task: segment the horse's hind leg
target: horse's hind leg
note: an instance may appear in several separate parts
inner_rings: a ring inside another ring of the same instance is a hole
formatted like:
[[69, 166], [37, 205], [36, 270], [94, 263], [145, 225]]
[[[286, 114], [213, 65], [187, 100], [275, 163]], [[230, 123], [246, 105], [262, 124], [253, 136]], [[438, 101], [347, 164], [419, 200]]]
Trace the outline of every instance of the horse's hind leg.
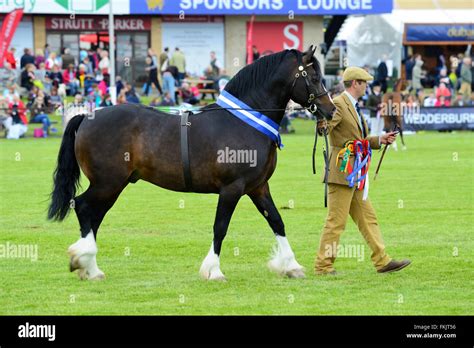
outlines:
[[287, 276], [291, 278], [301, 278], [305, 277], [303, 267], [296, 261], [295, 256], [285, 234], [285, 227], [280, 215], [272, 199], [267, 182], [255, 190], [248, 194], [257, 208], [267, 221], [275, 234], [277, 242], [277, 247], [274, 253], [273, 258], [269, 261], [268, 265], [271, 270], [279, 274]]
[[96, 259], [97, 251], [96, 239], [99, 227], [106, 213], [113, 205], [126, 184], [120, 185], [114, 187], [109, 184], [99, 185], [92, 185], [82, 194], [75, 198], [75, 210], [80, 224], [81, 234], [81, 238], [69, 247], [68, 252], [70, 256], [70, 271], [79, 270], [79, 276], [81, 279], [100, 280], [105, 278], [105, 274], [98, 268]]
[[221, 250], [222, 243], [226, 235], [227, 231], [232, 215], [239, 200], [243, 193], [243, 185], [239, 182], [234, 182], [234, 183], [221, 189], [219, 197], [214, 226], [214, 238], [209, 251], [202, 263], [200, 270], [200, 274], [204, 279], [213, 280], [225, 280], [225, 276], [220, 269], [220, 262], [219, 258]]

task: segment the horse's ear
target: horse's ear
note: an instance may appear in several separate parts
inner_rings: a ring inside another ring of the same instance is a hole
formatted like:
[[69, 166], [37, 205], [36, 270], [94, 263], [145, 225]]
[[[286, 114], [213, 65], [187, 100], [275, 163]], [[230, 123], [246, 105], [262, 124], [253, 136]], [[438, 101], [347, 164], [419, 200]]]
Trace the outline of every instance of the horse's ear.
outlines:
[[310, 45], [310, 46], [307, 51], [303, 54], [303, 61], [305, 64], [309, 64], [311, 61], [317, 48], [317, 46]]

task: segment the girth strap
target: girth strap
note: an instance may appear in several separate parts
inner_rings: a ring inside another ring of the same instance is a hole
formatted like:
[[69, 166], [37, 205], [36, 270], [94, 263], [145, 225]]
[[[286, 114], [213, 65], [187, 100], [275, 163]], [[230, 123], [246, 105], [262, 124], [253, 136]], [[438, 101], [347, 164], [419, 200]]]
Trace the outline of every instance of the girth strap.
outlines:
[[192, 191], [192, 179], [190, 165], [189, 152], [189, 148], [188, 129], [191, 125], [191, 122], [188, 121], [188, 117], [190, 112], [186, 111], [181, 114], [180, 132], [181, 144], [181, 157], [183, 165], [183, 171], [186, 191]]

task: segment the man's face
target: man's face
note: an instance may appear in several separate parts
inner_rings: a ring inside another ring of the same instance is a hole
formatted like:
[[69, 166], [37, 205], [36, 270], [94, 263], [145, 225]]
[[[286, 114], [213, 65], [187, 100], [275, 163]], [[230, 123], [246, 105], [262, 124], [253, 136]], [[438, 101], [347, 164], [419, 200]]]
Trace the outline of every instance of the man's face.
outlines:
[[367, 82], [365, 81], [354, 81], [354, 87], [356, 91], [357, 95], [359, 98], [365, 95], [365, 94], [367, 87]]
[[373, 90], [376, 95], [380, 94], [381, 88], [380, 86], [376, 86], [372, 88], [374, 89]]

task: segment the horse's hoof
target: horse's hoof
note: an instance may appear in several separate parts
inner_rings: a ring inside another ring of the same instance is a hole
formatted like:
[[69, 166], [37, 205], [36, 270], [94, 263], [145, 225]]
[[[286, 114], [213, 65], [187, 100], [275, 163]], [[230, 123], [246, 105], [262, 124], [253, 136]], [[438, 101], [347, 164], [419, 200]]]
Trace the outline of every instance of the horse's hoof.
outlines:
[[218, 275], [209, 277], [208, 280], [215, 281], [224, 282], [228, 281], [227, 280], [223, 274], [222, 275]]
[[287, 271], [286, 276], [290, 278], [305, 278], [305, 275], [303, 270], [301, 269], [295, 269], [293, 270]]
[[84, 269], [79, 269], [78, 274], [80, 280], [87, 280], [88, 278], [87, 271]]
[[69, 268], [70, 272], [73, 272], [81, 267], [79, 267], [78, 259], [80, 258], [72, 256], [70, 257], [70, 261]]
[[105, 280], [105, 274], [101, 271], [99, 272], [95, 275], [94, 276], [89, 278], [89, 280], [94, 281], [98, 281]]

